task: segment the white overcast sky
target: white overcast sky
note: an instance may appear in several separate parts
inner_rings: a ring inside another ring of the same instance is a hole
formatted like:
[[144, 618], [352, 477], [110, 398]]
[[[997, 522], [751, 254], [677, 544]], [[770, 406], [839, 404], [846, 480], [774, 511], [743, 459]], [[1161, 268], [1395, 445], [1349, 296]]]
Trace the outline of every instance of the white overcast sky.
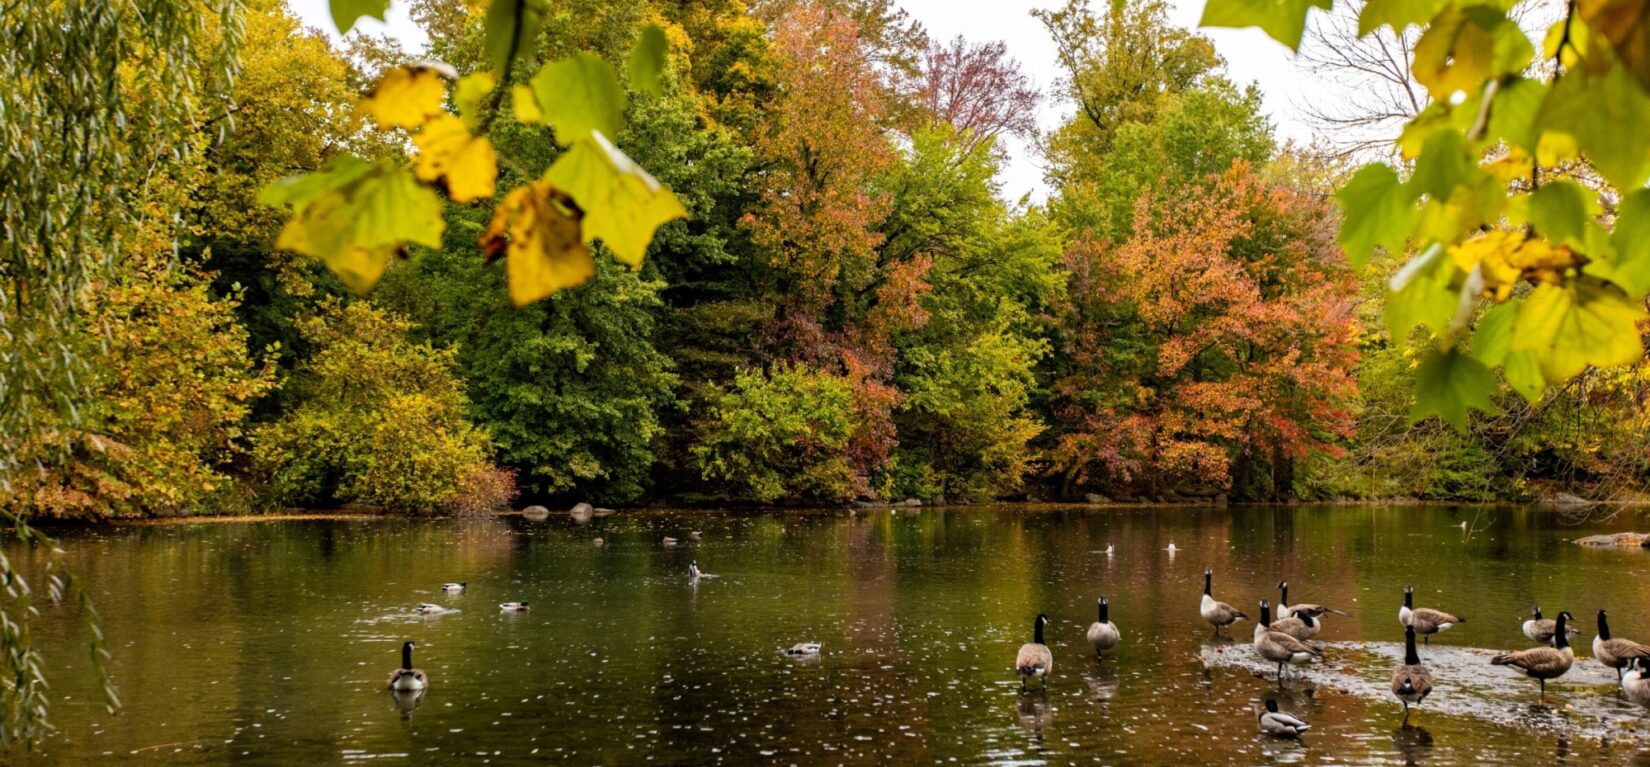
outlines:
[[[977, 42], [1001, 40], [1046, 96], [1039, 122], [1045, 127], [1056, 126], [1071, 110], [1054, 91], [1061, 73], [1054, 48], [1039, 22], [1029, 14], [1032, 9], [1058, 6], [1061, 0], [898, 0], [898, 4], [924, 25], [932, 38], [944, 40], [960, 35]], [[1265, 107], [1281, 140], [1310, 141], [1311, 129], [1301, 118], [1297, 105], [1310, 97], [1308, 75], [1291, 62], [1291, 52], [1256, 29], [1204, 29], [1227, 64], [1230, 77], [1239, 84], [1258, 83], [1265, 97]], [[1046, 196], [1042, 170], [1034, 153], [1025, 146], [1009, 145], [1010, 161], [1000, 176], [1003, 197], [1013, 201], [1028, 193], [1036, 200]], [[407, 17], [405, 2], [393, 1], [387, 23], [364, 18], [359, 25], [372, 35], [387, 31], [410, 50], [419, 50], [426, 39]], [[287, 0], [297, 15], [310, 25], [335, 35], [326, 0]], [[1172, 0], [1171, 22], [1184, 27], [1195, 27], [1206, 0]], [[1094, 0], [1095, 8], [1103, 7], [1104, 0]]]

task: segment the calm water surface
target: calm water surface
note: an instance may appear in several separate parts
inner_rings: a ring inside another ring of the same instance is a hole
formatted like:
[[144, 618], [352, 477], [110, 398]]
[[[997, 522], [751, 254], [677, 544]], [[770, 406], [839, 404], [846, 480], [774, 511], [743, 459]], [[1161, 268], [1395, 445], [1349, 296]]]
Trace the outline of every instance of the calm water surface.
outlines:
[[[523, 763], [554, 758], [569, 764], [1317, 764], [1650, 763], [1650, 717], [1615, 700], [1611, 687], [1561, 680], [1549, 687], [1548, 706], [1537, 706], [1535, 685], [1473, 657], [1451, 673], [1518, 685], [1474, 708], [1441, 708], [1480, 696], [1473, 679], [1441, 678], [1434, 700], [1404, 729], [1397, 701], [1326, 684], [1290, 683], [1278, 699], [1314, 726], [1302, 745], [1257, 737], [1253, 711], [1274, 685], [1245, 668], [1206, 661], [1234, 648], [1212, 641], [1196, 610], [1204, 565], [1214, 567], [1216, 596], [1249, 611], [1286, 576], [1294, 597], [1354, 613], [1325, 623], [1329, 654], [1374, 654], [1365, 669], [1376, 690], [1385, 686], [1403, 584], [1416, 584], [1417, 604], [1463, 613], [1469, 622], [1439, 636], [1439, 653], [1528, 647], [1518, 628], [1531, 602], [1581, 618], [1585, 656], [1597, 608], [1610, 607], [1615, 634], [1650, 640], [1650, 551], [1582, 549], [1567, 540], [1587, 533], [1650, 528], [1650, 518], [1627, 513], [1586, 523], [1538, 509], [1356, 508], [1100, 509], [1014, 508], [771, 515], [648, 512], [575, 520], [315, 521], [125, 527], [65, 534], [62, 545], [103, 612], [126, 710], [114, 718], [102, 712], [67, 610], [49, 610], [44, 638], [53, 664], [56, 734], [26, 762], [190, 764]], [[1048, 613], [1055, 670], [1045, 693], [1020, 694], [1011, 662], [1039, 610]], [[433, 679], [424, 698], [399, 705], [383, 687], [405, 638], [420, 643], [415, 660]], [[1126, 638], [1115, 655], [1097, 664], [1081, 638], [1102, 592]], [[1609, 728], [1566, 732], [1567, 718], [1604, 706], [1622, 715]], [[825, 643], [817, 662], [798, 662], [780, 651], [799, 640]], [[418, 602], [439, 602], [454, 611], [434, 618], [416, 615]], [[499, 614], [500, 600], [530, 600], [529, 613]], [[691, 560], [720, 577], [693, 583], [685, 576]], [[440, 583], [468, 580], [467, 594], [444, 596]]]

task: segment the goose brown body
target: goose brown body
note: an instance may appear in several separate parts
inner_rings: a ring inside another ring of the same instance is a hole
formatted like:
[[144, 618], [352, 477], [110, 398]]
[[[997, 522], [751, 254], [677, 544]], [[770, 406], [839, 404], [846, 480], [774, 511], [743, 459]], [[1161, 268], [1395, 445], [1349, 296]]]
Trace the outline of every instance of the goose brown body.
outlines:
[[1097, 656], [1103, 655], [1104, 651], [1114, 648], [1120, 641], [1120, 632], [1115, 624], [1109, 621], [1108, 602], [1106, 596], [1101, 596], [1098, 605], [1098, 620], [1089, 626], [1085, 635], [1088, 642], [1094, 647]]
[[[1521, 627], [1524, 634], [1533, 641], [1545, 644], [1551, 644], [1555, 630], [1556, 621], [1549, 619], [1543, 619], [1539, 606], [1532, 606], [1532, 618], [1524, 622]], [[1580, 634], [1579, 629], [1572, 626], [1567, 628], [1567, 634], [1572, 637]]]
[[1497, 655], [1491, 661], [1491, 665], [1502, 665], [1514, 667], [1524, 674], [1539, 681], [1541, 691], [1544, 697], [1545, 681], [1563, 676], [1573, 666], [1574, 653], [1567, 640], [1566, 623], [1573, 617], [1567, 612], [1561, 612], [1557, 619], [1554, 638], [1555, 646], [1545, 646]]
[[1279, 682], [1281, 686], [1284, 663], [1306, 663], [1314, 657], [1322, 657], [1321, 652], [1302, 641], [1287, 634], [1269, 629], [1270, 619], [1270, 605], [1265, 599], [1260, 604], [1261, 613], [1260, 624], [1254, 635], [1253, 646], [1259, 655], [1269, 661], [1277, 664]]
[[390, 674], [387, 686], [389, 690], [402, 692], [424, 690], [428, 685], [428, 677], [422, 670], [413, 667], [411, 659], [412, 651], [416, 646], [413, 642], [408, 641], [403, 644], [402, 651], [402, 664]]
[[1048, 620], [1047, 615], [1039, 614], [1034, 625], [1034, 642], [1024, 644], [1019, 648], [1016, 659], [1016, 669], [1021, 681], [1021, 688], [1024, 689], [1028, 680], [1033, 677], [1042, 679], [1046, 685], [1046, 678], [1052, 667], [1052, 654], [1044, 642], [1044, 626]]
[[1211, 592], [1212, 576], [1212, 568], [1206, 568], [1204, 576], [1205, 584], [1202, 598], [1200, 604], [1200, 616], [1214, 627], [1214, 635], [1218, 636], [1221, 629], [1229, 626], [1238, 621], [1247, 619], [1246, 615], [1226, 603], [1214, 599]]
[[1433, 677], [1430, 671], [1420, 660], [1415, 641], [1415, 632], [1413, 627], [1406, 627], [1406, 652], [1404, 662], [1394, 673], [1391, 686], [1392, 692], [1404, 705], [1406, 723], [1409, 716], [1409, 707], [1412, 703], [1418, 705], [1430, 694], [1433, 688]]
[[1611, 637], [1605, 610], [1600, 609], [1597, 618], [1598, 633], [1593, 640], [1592, 646], [1594, 657], [1601, 663], [1617, 670], [1619, 680], [1622, 676], [1622, 669], [1638, 658], [1650, 658], [1650, 647], [1628, 639], [1617, 637]]
[[1405, 626], [1414, 628], [1417, 634], [1426, 637], [1424, 642], [1429, 643], [1430, 635], [1446, 630], [1454, 625], [1466, 622], [1466, 619], [1453, 614], [1430, 608], [1414, 608], [1412, 604], [1413, 600], [1413, 588], [1406, 585], [1404, 605], [1400, 612], [1400, 620]]

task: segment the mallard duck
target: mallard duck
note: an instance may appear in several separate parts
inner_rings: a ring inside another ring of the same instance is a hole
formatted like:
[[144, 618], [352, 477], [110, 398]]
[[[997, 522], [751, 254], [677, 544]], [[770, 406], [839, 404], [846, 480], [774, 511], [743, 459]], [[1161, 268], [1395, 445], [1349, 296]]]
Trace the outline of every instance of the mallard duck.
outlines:
[[1405, 654], [1404, 663], [1394, 672], [1391, 688], [1394, 695], [1404, 704], [1404, 720], [1407, 724], [1410, 714], [1409, 707], [1412, 703], [1418, 705], [1429, 695], [1433, 688], [1433, 678], [1431, 672], [1421, 663], [1415, 641], [1415, 631], [1413, 627], [1405, 627]]
[[505, 602], [499, 604], [501, 612], [522, 612], [527, 611], [529, 607], [529, 603], [525, 601], [511, 601]]
[[441, 605], [430, 603], [421, 603], [417, 609], [420, 614], [428, 615], [432, 615], [444, 613], [449, 610]]
[[817, 642], [805, 642], [796, 644], [784, 651], [787, 656], [797, 657], [816, 656], [820, 654], [822, 649], [822, 644]]
[[1297, 738], [1303, 733], [1310, 729], [1310, 725], [1297, 717], [1279, 710], [1276, 700], [1269, 698], [1265, 700], [1264, 710], [1258, 712], [1257, 719], [1260, 731], [1273, 737], [1291, 738]]
[[1086, 633], [1086, 638], [1095, 649], [1097, 657], [1103, 656], [1103, 652], [1116, 646], [1120, 641], [1120, 633], [1116, 625], [1109, 621], [1108, 610], [1109, 603], [1107, 597], [1103, 595], [1098, 600], [1098, 620], [1089, 626]]
[[467, 582], [451, 582], [443, 584], [442, 588], [443, 592], [450, 594], [455, 594], [464, 592], [467, 587]]
[[405, 641], [402, 647], [402, 662], [400, 667], [392, 671], [388, 683], [388, 690], [406, 692], [424, 690], [428, 685], [428, 678], [424, 671], [413, 667], [412, 662], [412, 652], [416, 645], [411, 641]]
[[1563, 676], [1572, 666], [1574, 661], [1574, 653], [1568, 642], [1566, 622], [1574, 618], [1567, 612], [1562, 612], [1558, 615], [1554, 637], [1554, 646], [1544, 646], [1516, 652], [1504, 653], [1493, 657], [1490, 664], [1512, 666], [1524, 674], [1539, 681], [1541, 694], [1544, 699], [1545, 681]]
[[1023, 644], [1018, 651], [1016, 661], [1016, 669], [1021, 681], [1021, 690], [1026, 689], [1027, 680], [1034, 677], [1040, 679], [1046, 687], [1046, 678], [1052, 667], [1052, 654], [1044, 642], [1044, 627], [1048, 620], [1047, 615], [1039, 613], [1034, 622], [1034, 642]]
[[1200, 605], [1200, 614], [1204, 620], [1214, 626], [1214, 636], [1218, 637], [1221, 629], [1227, 627], [1240, 620], [1247, 619], [1247, 616], [1226, 603], [1215, 600], [1211, 595], [1212, 575], [1212, 569], [1206, 567], [1204, 575], [1204, 588]]

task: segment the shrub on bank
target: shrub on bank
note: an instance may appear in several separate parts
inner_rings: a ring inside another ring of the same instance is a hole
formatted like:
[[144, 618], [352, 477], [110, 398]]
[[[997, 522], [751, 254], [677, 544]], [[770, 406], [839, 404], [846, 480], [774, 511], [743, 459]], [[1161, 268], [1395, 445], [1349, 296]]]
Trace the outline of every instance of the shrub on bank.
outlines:
[[13, 499], [51, 516], [106, 516], [185, 513], [221, 509], [226, 498], [238, 497], [226, 467], [242, 455], [243, 428], [251, 402], [273, 386], [273, 368], [255, 365], [247, 350], [247, 333], [236, 319], [237, 294], [216, 301], [208, 295], [205, 281], [176, 268], [160, 257], [139, 255], [120, 265], [109, 281], [92, 286], [77, 347], [88, 372], [87, 403], [80, 425], [56, 432], [56, 445], [4, 445], [37, 460], [39, 483], [30, 489], [33, 497]]
[[361, 302], [345, 305], [330, 300], [317, 315], [300, 320], [297, 328], [316, 353], [297, 367], [287, 384], [292, 407], [279, 419], [256, 432], [254, 460], [276, 504], [306, 506], [356, 502], [422, 512], [437, 511], [457, 499], [477, 476], [489, 470], [490, 439], [465, 419], [466, 400], [453, 370], [453, 352], [408, 341], [409, 322]]
[[728, 497], [764, 503], [787, 500], [842, 501], [852, 497], [856, 480], [848, 448], [856, 429], [854, 387], [848, 379], [803, 366], [777, 365], [768, 373], [748, 369], [737, 374], [732, 390], [722, 394], [700, 426], [702, 438], [691, 452], [703, 479], [724, 486]]

